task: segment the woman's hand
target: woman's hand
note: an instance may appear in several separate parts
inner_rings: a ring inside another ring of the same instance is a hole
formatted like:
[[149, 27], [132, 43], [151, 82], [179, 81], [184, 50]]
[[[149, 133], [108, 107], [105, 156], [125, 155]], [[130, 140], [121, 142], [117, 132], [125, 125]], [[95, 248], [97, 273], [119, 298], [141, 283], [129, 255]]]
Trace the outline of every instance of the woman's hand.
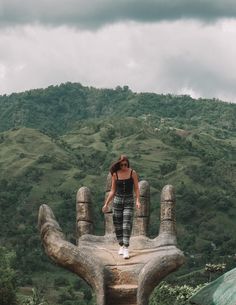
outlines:
[[108, 208], [109, 209], [108, 205], [104, 204], [104, 206], [102, 208], [102, 212], [104, 213], [108, 212]]
[[141, 204], [140, 201], [136, 201], [136, 205], [137, 209], [140, 209], [141, 208]]

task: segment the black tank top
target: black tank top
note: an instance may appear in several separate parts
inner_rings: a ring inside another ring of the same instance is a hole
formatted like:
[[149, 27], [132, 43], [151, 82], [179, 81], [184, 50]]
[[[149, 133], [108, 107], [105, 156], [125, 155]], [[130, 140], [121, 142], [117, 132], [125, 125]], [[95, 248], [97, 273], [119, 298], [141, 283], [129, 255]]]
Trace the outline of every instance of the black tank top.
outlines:
[[131, 170], [130, 177], [127, 179], [119, 179], [118, 176], [117, 171], [116, 174], [117, 179], [116, 182], [116, 194], [119, 195], [132, 195], [133, 193], [133, 184], [134, 186], [132, 175], [132, 171], [134, 170]]

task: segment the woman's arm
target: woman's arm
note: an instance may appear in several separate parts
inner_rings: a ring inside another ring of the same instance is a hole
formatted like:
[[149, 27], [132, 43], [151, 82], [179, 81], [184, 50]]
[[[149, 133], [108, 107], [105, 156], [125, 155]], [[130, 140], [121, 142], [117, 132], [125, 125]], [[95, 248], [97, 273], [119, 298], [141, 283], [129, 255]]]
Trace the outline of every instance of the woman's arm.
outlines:
[[112, 200], [114, 197], [116, 189], [116, 181], [115, 174], [112, 175], [112, 180], [111, 191], [110, 191], [108, 196], [106, 200], [105, 199], [104, 207], [103, 205], [102, 210], [104, 213], [107, 212], [109, 204]]
[[137, 174], [133, 169], [132, 175], [134, 183], [134, 189], [136, 197], [136, 207], [139, 209], [141, 207], [140, 200], [140, 195], [138, 182], [138, 178]]

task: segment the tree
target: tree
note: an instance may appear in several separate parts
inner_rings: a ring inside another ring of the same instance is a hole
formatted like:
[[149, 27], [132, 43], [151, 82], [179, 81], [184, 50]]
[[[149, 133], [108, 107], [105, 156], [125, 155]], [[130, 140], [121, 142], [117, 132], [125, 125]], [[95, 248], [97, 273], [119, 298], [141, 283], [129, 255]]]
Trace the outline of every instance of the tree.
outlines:
[[211, 282], [212, 276], [212, 274], [217, 273], [223, 273], [224, 269], [225, 271], [226, 265], [225, 263], [213, 264], [208, 263], [208, 264], [205, 265], [205, 270], [209, 275], [209, 282]]
[[13, 261], [14, 263], [15, 254], [13, 251], [9, 251], [4, 247], [0, 247], [0, 304], [3, 305], [7, 305], [11, 304], [12, 305], [17, 304], [16, 297], [16, 289], [15, 272], [13, 268], [12, 267]]

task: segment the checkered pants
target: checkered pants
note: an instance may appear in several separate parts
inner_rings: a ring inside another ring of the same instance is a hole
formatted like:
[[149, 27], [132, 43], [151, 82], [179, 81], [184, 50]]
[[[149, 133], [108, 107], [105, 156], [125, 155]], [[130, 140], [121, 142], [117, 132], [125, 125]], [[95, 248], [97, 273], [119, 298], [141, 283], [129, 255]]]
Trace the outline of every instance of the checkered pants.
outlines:
[[113, 202], [113, 223], [115, 228], [115, 232], [118, 242], [121, 246], [123, 245], [127, 247], [129, 246], [129, 240], [131, 235], [133, 218], [134, 202], [134, 200], [133, 195], [115, 195]]

